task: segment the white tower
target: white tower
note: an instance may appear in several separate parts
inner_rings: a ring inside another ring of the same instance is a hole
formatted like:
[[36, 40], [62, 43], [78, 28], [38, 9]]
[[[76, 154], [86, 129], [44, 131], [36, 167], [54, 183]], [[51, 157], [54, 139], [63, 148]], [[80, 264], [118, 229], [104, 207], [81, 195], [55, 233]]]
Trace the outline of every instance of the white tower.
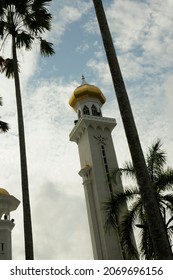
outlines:
[[15, 198], [15, 197], [11, 195], [4, 189], [0, 188], [0, 260], [11, 260], [12, 258], [12, 253], [11, 236], [11, 232], [15, 224], [13, 219], [10, 219], [10, 212], [16, 210], [20, 202], [20, 201]]
[[105, 231], [105, 213], [103, 209], [103, 204], [111, 197], [111, 193], [116, 190], [123, 191], [122, 185], [120, 177], [117, 177], [117, 185], [113, 185], [110, 179], [110, 172], [118, 167], [117, 161], [114, 149], [111, 133], [116, 124], [115, 119], [104, 117], [102, 115], [101, 108], [106, 100], [100, 89], [95, 86], [87, 84], [83, 77], [82, 85], [76, 88], [71, 97], [69, 102], [70, 106], [74, 109], [78, 116], [78, 120], [75, 121], [75, 125], [70, 134], [70, 141], [76, 142], [78, 146], [81, 166], [79, 174], [83, 179], [84, 188], [86, 200], [88, 216], [91, 236], [94, 258], [95, 259], [104, 260], [119, 260], [123, 258], [118, 234], [114, 231], [109, 233]]

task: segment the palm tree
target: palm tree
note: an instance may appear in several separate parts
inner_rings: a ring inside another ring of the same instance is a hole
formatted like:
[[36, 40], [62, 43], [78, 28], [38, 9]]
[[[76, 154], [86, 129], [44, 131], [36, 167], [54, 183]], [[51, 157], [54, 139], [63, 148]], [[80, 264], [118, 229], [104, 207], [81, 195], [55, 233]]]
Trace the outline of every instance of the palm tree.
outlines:
[[50, 22], [52, 17], [48, 10], [47, 6], [50, 4], [51, 0], [0, 0], [0, 34], [3, 46], [7, 38], [11, 37], [12, 53], [12, 59], [6, 58], [1, 68], [8, 78], [14, 75], [16, 98], [18, 119], [19, 139], [20, 152], [21, 170], [22, 195], [23, 203], [24, 230], [25, 242], [25, 253], [26, 259], [34, 259], [33, 248], [32, 227], [31, 220], [28, 179], [27, 166], [25, 142], [24, 126], [22, 105], [20, 85], [19, 74], [19, 68], [17, 54], [17, 50], [23, 47], [27, 50], [30, 50], [35, 39], [39, 40], [41, 54], [44, 56], [48, 56], [54, 54], [54, 51], [52, 47], [52, 43], [48, 42], [41, 37], [42, 33], [50, 30], [51, 26]]
[[[120, 233], [123, 250], [128, 254], [129, 258], [132, 258], [136, 254], [130, 234], [136, 226], [140, 229], [139, 245], [139, 249], [141, 257], [147, 259], [156, 259], [158, 258], [154, 251], [153, 245], [146, 220], [146, 212], [143, 206], [138, 186], [128, 188], [122, 193], [114, 193], [111, 200], [105, 204], [106, 216], [106, 223], [107, 227], [112, 226], [115, 228], [117, 227], [115, 222], [117, 219], [121, 220], [120, 227]], [[155, 194], [162, 215], [170, 244], [173, 236], [173, 226], [171, 223], [173, 220], [173, 169], [169, 167], [165, 168], [166, 158], [166, 154], [162, 148], [161, 140], [158, 140], [150, 147], [146, 157], [147, 168], [152, 182], [152, 188]], [[121, 173], [131, 178], [136, 181], [136, 173], [132, 163], [127, 161], [121, 171]], [[112, 174], [112, 180], [114, 181], [117, 171], [115, 170]], [[130, 206], [128, 211], [126, 207], [127, 203]]]
[[[8, 124], [6, 122], [0, 121], [0, 132], [7, 132], [9, 128]], [[0, 96], [0, 106], [2, 106], [2, 99]]]
[[[117, 98], [122, 119], [126, 135], [135, 171], [141, 195], [142, 202], [144, 207], [147, 219], [148, 228], [152, 239], [155, 252], [159, 259], [173, 259], [173, 257], [160, 211], [158, 205], [152, 186], [140, 142], [134, 119], [129, 100], [126, 89], [121, 72], [117, 57], [111, 36], [108, 25], [102, 2], [101, 0], [93, 0], [94, 5], [97, 18], [99, 25], [104, 46], [110, 70], [112, 78], [115, 91]], [[151, 208], [152, 210], [152, 216], [151, 213]]]

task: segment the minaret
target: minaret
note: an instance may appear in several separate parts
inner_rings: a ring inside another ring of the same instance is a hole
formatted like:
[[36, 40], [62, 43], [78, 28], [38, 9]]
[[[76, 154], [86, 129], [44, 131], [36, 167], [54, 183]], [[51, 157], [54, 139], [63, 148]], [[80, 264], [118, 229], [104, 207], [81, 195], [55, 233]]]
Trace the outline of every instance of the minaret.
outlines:
[[111, 197], [111, 193], [115, 191], [123, 191], [121, 180], [119, 176], [117, 176], [116, 184], [113, 185], [110, 179], [110, 172], [118, 168], [118, 166], [113, 143], [111, 133], [116, 125], [115, 119], [102, 116], [101, 108], [106, 100], [103, 94], [99, 88], [93, 85], [88, 84], [82, 76], [82, 84], [78, 87], [75, 90], [70, 98], [69, 105], [74, 109], [78, 116], [73, 129], [70, 134], [70, 141], [76, 142], [78, 146], [81, 166], [81, 169], [78, 174], [83, 178], [83, 182], [85, 194], [88, 216], [92, 243], [94, 259], [105, 260], [118, 260], [123, 259], [119, 236], [115, 231], [105, 232], [105, 213], [103, 209], [104, 202], [105, 202]]
[[11, 232], [15, 224], [13, 219], [10, 219], [10, 212], [16, 210], [20, 202], [20, 201], [13, 196], [8, 193], [5, 189], [1, 188], [0, 189], [0, 260], [11, 260], [12, 258], [12, 251], [11, 236]]

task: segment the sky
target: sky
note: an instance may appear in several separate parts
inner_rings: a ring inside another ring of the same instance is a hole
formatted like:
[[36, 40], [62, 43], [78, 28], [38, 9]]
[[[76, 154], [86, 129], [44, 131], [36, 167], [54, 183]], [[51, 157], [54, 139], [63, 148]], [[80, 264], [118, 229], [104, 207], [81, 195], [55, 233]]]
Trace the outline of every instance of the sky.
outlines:
[[[124, 161], [130, 160], [130, 155], [109, 70], [106, 59], [92, 1], [86, 0], [53, 0], [50, 6], [50, 10], [53, 15], [51, 32], [45, 34], [46, 39], [54, 44], [56, 54], [50, 58], [40, 57], [38, 45], [34, 45], [32, 51], [26, 52], [23, 48], [18, 55], [20, 66], [20, 77], [25, 127], [30, 196], [35, 259], [40, 260], [46, 259], [51, 260], [93, 259], [84, 193], [81, 178], [78, 174], [80, 167], [78, 151], [76, 143], [69, 141], [69, 135], [74, 125], [76, 114], [68, 104], [69, 99], [76, 87], [81, 84], [81, 76], [84, 75], [88, 83], [98, 86], [104, 94], [107, 100], [102, 109], [103, 116], [117, 119], [117, 125], [112, 134], [119, 166], [121, 167]], [[172, 125], [173, 113], [173, 97], [172, 93], [173, 83], [173, 20], [172, 16], [173, 0], [143, 0], [103, 0], [107, 18], [132, 108], [143, 150], [145, 154], [148, 147], [159, 137], [163, 143], [163, 147], [168, 155], [168, 165], [173, 166], [173, 151], [172, 147], [173, 135]], [[0, 148], [0, 187], [7, 189], [13, 195], [21, 201], [21, 186], [18, 135], [14, 80], [8, 80], [1, 73], [0, 78], [0, 95], [3, 99], [0, 115], [2, 120], [9, 123], [10, 129], [8, 133], [0, 134], [1, 143]], [[25, 258], [24, 253], [22, 202], [17, 210], [11, 213], [11, 217], [15, 219], [15, 227], [12, 233], [13, 259], [19, 260]], [[1, 51], [0, 55], [11, 55], [9, 42]]]

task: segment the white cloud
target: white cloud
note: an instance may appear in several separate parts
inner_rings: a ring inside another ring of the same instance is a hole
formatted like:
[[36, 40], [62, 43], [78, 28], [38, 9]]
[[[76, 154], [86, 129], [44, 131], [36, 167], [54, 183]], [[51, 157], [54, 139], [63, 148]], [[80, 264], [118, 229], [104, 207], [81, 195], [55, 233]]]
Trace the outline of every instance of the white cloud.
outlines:
[[91, 3], [89, 3], [84, 1], [81, 3], [82, 2], [78, 0], [71, 2], [73, 1], [66, 0], [61, 3], [60, 1], [58, 4], [56, 0], [52, 1], [51, 9], [53, 17], [52, 27], [52, 31], [49, 37], [53, 42], [57, 44], [61, 43], [62, 38], [66, 30], [69, 26], [71, 24], [81, 19], [83, 15], [84, 15], [89, 11], [91, 7]]
[[94, 72], [95, 72], [96, 77], [101, 80], [105, 84], [103, 85], [107, 85], [111, 83], [111, 78], [108, 65], [107, 63], [103, 61], [99, 61], [94, 59], [92, 59], [88, 61], [87, 66]]
[[89, 46], [88, 43], [85, 42], [81, 42], [83, 43], [76, 48], [76, 52], [78, 52], [82, 54], [83, 53], [89, 50]]
[[108, 21], [113, 36], [113, 40], [115, 41], [117, 47], [124, 51], [128, 51], [135, 45], [139, 43], [140, 35], [141, 37], [141, 32], [147, 32], [148, 28], [148, 25], [150, 21], [150, 9], [146, 4], [141, 1], [138, 2], [129, 0], [125, 0], [121, 1], [112, 1], [111, 5], [106, 9], [106, 13]]
[[81, 16], [81, 12], [78, 8], [70, 6], [65, 5], [62, 9], [61, 9], [59, 14], [60, 18], [63, 18], [65, 23], [70, 23], [76, 21], [78, 21]]
[[[35, 227], [35, 241], [38, 246], [36, 253], [36, 259], [70, 259], [91, 258], [91, 246], [86, 250], [85, 242], [90, 243], [89, 236], [89, 231], [88, 226], [86, 222], [87, 220], [84, 200], [74, 194], [72, 195], [65, 193], [63, 189], [57, 185], [53, 184], [49, 181], [41, 185], [40, 188], [37, 188], [34, 206], [34, 216], [33, 220]], [[81, 244], [80, 249], [78, 246], [79, 239]], [[42, 236], [42, 242], [40, 242], [40, 236]], [[52, 211], [50, 211], [50, 206], [51, 204]], [[71, 188], [70, 184], [68, 187]]]
[[99, 34], [99, 29], [98, 24], [95, 18], [94, 20], [93, 17], [88, 20], [87, 21], [83, 26], [84, 31], [87, 33], [94, 35]]

